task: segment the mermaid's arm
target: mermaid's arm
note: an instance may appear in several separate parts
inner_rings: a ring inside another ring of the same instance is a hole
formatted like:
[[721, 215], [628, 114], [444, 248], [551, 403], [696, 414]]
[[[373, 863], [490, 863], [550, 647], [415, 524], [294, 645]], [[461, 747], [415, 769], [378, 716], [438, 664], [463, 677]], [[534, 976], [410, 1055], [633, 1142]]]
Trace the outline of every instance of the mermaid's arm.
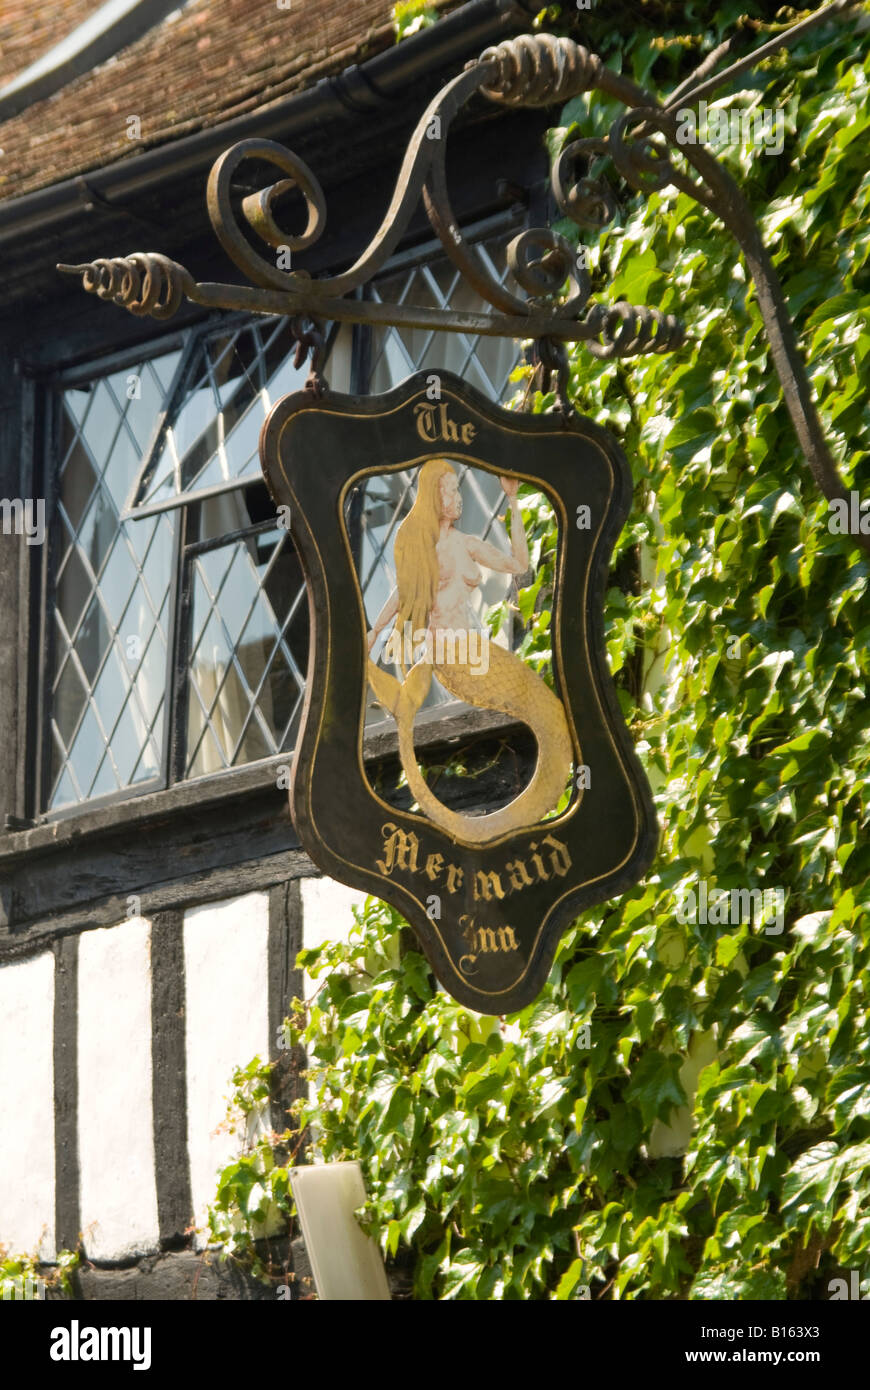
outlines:
[[398, 613], [399, 601], [398, 587], [396, 587], [384, 605], [367, 637], [368, 650], [370, 651], [379, 633]]
[[513, 495], [510, 499], [512, 519], [511, 534], [512, 554], [508, 556], [493, 544], [471, 537], [467, 537], [469, 554], [478, 563], [498, 572], [516, 575], [524, 574], [529, 570], [530, 564], [527, 540], [521, 512], [517, 497]]

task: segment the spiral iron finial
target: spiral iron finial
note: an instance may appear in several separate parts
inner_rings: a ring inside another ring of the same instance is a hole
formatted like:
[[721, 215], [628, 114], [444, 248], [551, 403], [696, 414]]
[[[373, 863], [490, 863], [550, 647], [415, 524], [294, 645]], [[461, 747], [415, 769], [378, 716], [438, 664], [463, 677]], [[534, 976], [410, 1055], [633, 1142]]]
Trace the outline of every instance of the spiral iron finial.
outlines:
[[600, 58], [568, 38], [541, 34], [520, 36], [486, 49], [477, 63], [492, 65], [494, 75], [480, 90], [489, 99], [510, 105], [525, 106], [545, 106], [563, 102], [593, 88], [603, 68]]
[[633, 356], [644, 352], [665, 353], [681, 345], [685, 339], [685, 328], [675, 317], [652, 308], [632, 305], [624, 301], [619, 301], [612, 305], [594, 305], [587, 316], [586, 322], [600, 339], [599, 343], [589, 340], [586, 345], [594, 356], [605, 359]]
[[160, 253], [135, 253], [127, 257], [106, 259], [101, 258], [84, 265], [59, 265], [58, 269], [65, 273], [81, 274], [83, 289], [127, 309], [136, 316], [149, 315], [157, 319], [169, 319], [177, 310], [183, 297], [194, 285], [193, 278], [185, 268]]

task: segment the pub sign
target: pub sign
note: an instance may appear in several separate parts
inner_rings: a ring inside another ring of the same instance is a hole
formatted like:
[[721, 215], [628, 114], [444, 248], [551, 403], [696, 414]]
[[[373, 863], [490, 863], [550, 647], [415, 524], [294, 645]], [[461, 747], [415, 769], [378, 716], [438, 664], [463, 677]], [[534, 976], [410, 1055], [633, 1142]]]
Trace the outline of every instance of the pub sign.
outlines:
[[[292, 816], [302, 844], [323, 873], [392, 903], [413, 927], [436, 976], [458, 1001], [483, 1014], [519, 1010], [536, 997], [549, 973], [559, 936], [580, 910], [617, 894], [641, 878], [655, 853], [657, 829], [650, 793], [624, 725], [603, 650], [602, 611], [609, 556], [631, 502], [631, 477], [626, 460], [610, 434], [581, 416], [531, 415], [497, 408], [454, 375], [442, 371], [433, 400], [432, 377], [420, 373], [380, 398], [300, 392], [277, 402], [263, 428], [260, 457], [275, 505], [289, 508], [291, 533], [306, 574], [311, 622], [308, 682], [290, 789]], [[531, 780], [508, 805], [478, 816], [448, 807], [424, 779], [414, 747], [414, 720], [435, 681], [454, 699], [529, 727], [538, 749]], [[551, 629], [553, 687], [516, 653], [492, 640], [471, 597], [488, 571], [532, 583], [518, 490], [523, 482], [548, 499], [558, 527]], [[396, 587], [378, 612], [367, 612], [346, 518], [349, 494], [369, 481], [399, 471], [414, 480], [409, 509], [391, 541]], [[366, 709], [374, 697], [395, 727], [399, 758], [416, 809], [401, 811], [377, 794], [362, 759]], [[462, 529], [463, 483], [470, 469], [497, 476], [511, 517], [508, 547]]]

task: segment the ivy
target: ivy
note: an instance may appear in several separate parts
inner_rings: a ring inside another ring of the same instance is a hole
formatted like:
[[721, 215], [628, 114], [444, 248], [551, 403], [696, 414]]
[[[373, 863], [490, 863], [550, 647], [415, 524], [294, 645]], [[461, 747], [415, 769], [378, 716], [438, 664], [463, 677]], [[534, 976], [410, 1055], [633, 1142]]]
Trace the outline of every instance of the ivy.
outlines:
[[[619, 363], [572, 352], [570, 390], [580, 412], [616, 434], [634, 470], [634, 509], [617, 546], [606, 606], [607, 653], [627, 721], [651, 783], [663, 832], [659, 857], [643, 883], [619, 899], [584, 913], [564, 936], [541, 997], [515, 1017], [476, 1017], [440, 990], [415, 946], [396, 950], [405, 923], [390, 906], [369, 898], [348, 937], [299, 956], [320, 987], [306, 1019], [287, 1026], [307, 1049], [313, 1093], [298, 1114], [316, 1140], [308, 1158], [361, 1160], [370, 1199], [360, 1217], [391, 1260], [408, 1268], [419, 1299], [803, 1299], [827, 1297], [830, 1278], [851, 1270], [870, 1277], [870, 1020], [867, 996], [870, 899], [870, 749], [868, 563], [851, 536], [836, 533], [793, 435], [743, 259], [713, 215], [673, 188], [623, 200], [617, 222], [588, 247], [595, 291], [676, 313], [690, 328], [685, 349]], [[747, 192], [782, 280], [827, 437], [849, 489], [870, 498], [870, 410], [866, 389], [870, 340], [870, 183], [864, 151], [870, 118], [870, 62], [847, 26], [830, 26], [741, 80], [726, 107], [766, 106], [785, 113], [782, 152], [724, 144], [718, 154]], [[538, 571], [521, 604], [524, 654], [546, 672], [555, 534], [542, 501], [527, 488], [521, 499]], [[676, 28], [603, 34], [604, 59], [663, 91], [678, 80], [687, 43]], [[550, 143], [607, 130], [618, 108], [596, 93], [568, 104]], [[710, 894], [768, 893], [767, 912], [738, 921], [684, 909], [703, 884]], [[684, 5], [701, 27], [701, 52], [722, 40], [722, 25]], [[531, 395], [534, 410], [550, 408], [553, 396]], [[716, 10], [734, 22], [737, 5]]]
[[393, 25], [397, 42], [435, 24], [438, 18], [437, 8], [428, 0], [399, 0], [392, 10]]
[[67, 1250], [59, 1251], [52, 1267], [42, 1264], [37, 1254], [12, 1254], [7, 1247], [0, 1245], [0, 1300], [34, 1301], [43, 1296], [41, 1291], [49, 1288], [60, 1291], [65, 1298], [74, 1297], [73, 1276], [80, 1262], [80, 1253]]
[[275, 1273], [268, 1246], [269, 1237], [287, 1234], [294, 1211], [289, 1182], [288, 1164], [278, 1160], [275, 1149], [292, 1138], [289, 1132], [277, 1135], [267, 1127], [266, 1120], [270, 1099], [273, 1065], [256, 1057], [245, 1067], [236, 1069], [232, 1076], [233, 1092], [228, 1102], [224, 1130], [240, 1137], [240, 1155], [220, 1171], [215, 1198], [208, 1208], [207, 1223], [209, 1243], [221, 1247], [222, 1258], [230, 1258], [266, 1283]]

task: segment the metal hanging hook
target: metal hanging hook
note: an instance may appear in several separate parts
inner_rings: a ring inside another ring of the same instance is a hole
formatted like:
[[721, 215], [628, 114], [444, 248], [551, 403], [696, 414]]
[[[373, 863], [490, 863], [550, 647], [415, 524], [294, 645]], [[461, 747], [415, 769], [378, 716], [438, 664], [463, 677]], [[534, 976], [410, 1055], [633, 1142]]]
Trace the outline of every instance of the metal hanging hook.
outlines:
[[321, 371], [323, 363], [326, 341], [322, 324], [318, 321], [295, 316], [290, 321], [291, 333], [296, 342], [293, 365], [297, 371], [302, 367], [307, 356], [309, 360], [309, 373], [303, 389], [318, 398], [323, 397], [328, 391], [328, 384]]
[[532, 349], [532, 360], [534, 369], [529, 388], [537, 381], [543, 395], [551, 391], [553, 373], [556, 373], [556, 381], [554, 410], [566, 419], [575, 411], [569, 395], [570, 370], [567, 346], [564, 342], [548, 337], [543, 337], [534, 341]]

